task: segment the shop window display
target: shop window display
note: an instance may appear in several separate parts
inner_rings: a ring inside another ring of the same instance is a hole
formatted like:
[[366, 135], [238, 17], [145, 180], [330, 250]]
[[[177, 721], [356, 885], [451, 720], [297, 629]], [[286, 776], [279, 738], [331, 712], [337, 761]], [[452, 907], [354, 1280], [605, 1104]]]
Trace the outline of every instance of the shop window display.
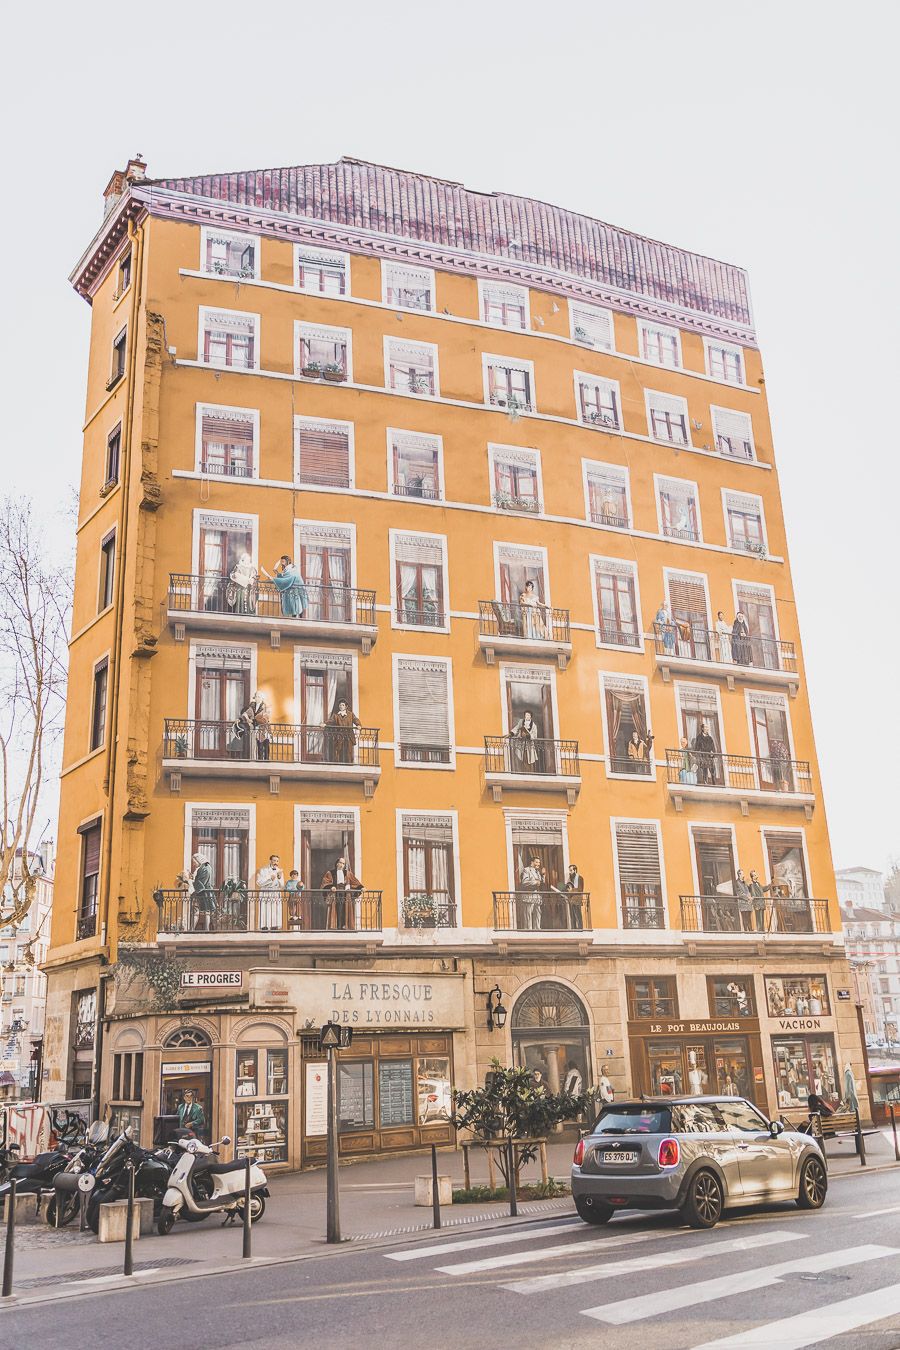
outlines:
[[237, 1103], [235, 1111], [235, 1157], [240, 1158], [250, 1153], [261, 1163], [283, 1162], [287, 1160], [287, 1101], [258, 1100]]
[[449, 1057], [432, 1057], [418, 1060], [417, 1077], [416, 1081], [418, 1120], [421, 1126], [435, 1120], [450, 1120], [452, 1113], [452, 1092]]
[[374, 1105], [374, 1066], [372, 1061], [339, 1063], [338, 1083], [339, 1129], [345, 1131], [373, 1128], [375, 1122]]
[[579, 999], [565, 986], [552, 981], [544, 981], [530, 987], [514, 1004], [511, 1020], [514, 1055], [516, 1064], [530, 1069], [538, 1082], [545, 1084], [550, 1092], [556, 1093], [564, 1090], [579, 1093], [590, 1083], [589, 1030], [587, 1015]]
[[712, 1039], [691, 1043], [681, 1040], [649, 1040], [647, 1047], [652, 1093], [667, 1096], [716, 1094], [720, 1095], [753, 1097], [751, 1061], [748, 1042], [742, 1037]]
[[766, 992], [769, 1015], [773, 1017], [806, 1016], [828, 1016], [830, 1012], [826, 979], [824, 975], [814, 976], [766, 977]]
[[712, 977], [708, 980], [711, 1015], [715, 1017], [755, 1017], [755, 998], [752, 978], [746, 979], [723, 977]]
[[831, 1105], [836, 1105], [840, 1095], [836, 1070], [834, 1042], [832, 1037], [800, 1037], [773, 1038], [772, 1042], [779, 1107], [806, 1107], [809, 1094], [814, 1091]]
[[662, 1017], [678, 1018], [678, 1003], [675, 977], [627, 977], [626, 983], [630, 1019], [646, 1019]]

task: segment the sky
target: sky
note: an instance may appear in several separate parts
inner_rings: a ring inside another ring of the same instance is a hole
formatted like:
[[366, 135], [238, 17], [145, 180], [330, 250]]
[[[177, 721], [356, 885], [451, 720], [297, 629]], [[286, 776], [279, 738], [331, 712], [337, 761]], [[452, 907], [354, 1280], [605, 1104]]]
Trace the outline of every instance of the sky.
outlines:
[[4, 384], [5, 490], [35, 495], [53, 533], [69, 527], [65, 509], [79, 466], [90, 309], [68, 286], [68, 274], [101, 222], [101, 192], [113, 170], [141, 151], [153, 177], [332, 161], [342, 154], [545, 200], [747, 268], [766, 377], [808, 681], [835, 864], [883, 867], [900, 849], [900, 720], [896, 698], [900, 662], [898, 413], [893, 378], [900, 364], [896, 62], [900, 22], [895, 4], [762, 1], [736, 6], [698, 0], [567, 3], [366, 3], [170, 4], [115, 9], [85, 0], [70, 8], [15, 5], [4, 19], [8, 58], [0, 104], [7, 206], [2, 216], [6, 322], [0, 328]]

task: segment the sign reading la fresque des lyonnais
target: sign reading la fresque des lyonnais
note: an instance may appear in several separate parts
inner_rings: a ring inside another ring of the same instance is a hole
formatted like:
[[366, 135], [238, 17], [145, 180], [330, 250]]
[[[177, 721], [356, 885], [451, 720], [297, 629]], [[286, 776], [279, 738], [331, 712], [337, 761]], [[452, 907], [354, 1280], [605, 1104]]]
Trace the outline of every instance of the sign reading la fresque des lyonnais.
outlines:
[[249, 972], [251, 1003], [260, 1006], [294, 1007], [317, 1027], [329, 1020], [361, 1030], [396, 1029], [461, 1028], [465, 1027], [464, 976], [455, 974], [399, 975], [333, 971], [284, 971], [268, 968]]
[[243, 971], [186, 971], [181, 974], [181, 988], [241, 988], [243, 981]]

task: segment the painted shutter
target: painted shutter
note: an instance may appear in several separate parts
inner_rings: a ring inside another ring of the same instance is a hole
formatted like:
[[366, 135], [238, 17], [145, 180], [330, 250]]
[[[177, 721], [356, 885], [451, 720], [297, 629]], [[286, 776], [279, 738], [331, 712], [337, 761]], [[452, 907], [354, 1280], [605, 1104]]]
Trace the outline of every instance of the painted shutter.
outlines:
[[754, 459], [754, 445], [751, 419], [749, 414], [733, 410], [716, 408], [713, 412], [716, 447], [719, 452], [738, 458], [750, 460]]
[[450, 744], [448, 682], [449, 669], [442, 664], [431, 664], [423, 662], [407, 663], [400, 662], [397, 669], [399, 720], [399, 738], [402, 747], [412, 746], [448, 749]]
[[616, 824], [616, 845], [620, 884], [623, 891], [636, 886], [661, 886], [661, 874], [658, 837], [655, 825], [629, 824]]
[[302, 483], [340, 488], [349, 488], [349, 435], [346, 429], [307, 424], [298, 427], [298, 479]]
[[705, 624], [708, 618], [705, 592], [702, 582], [696, 579], [672, 575], [669, 579], [669, 594], [671, 611], [674, 618], [701, 620]]

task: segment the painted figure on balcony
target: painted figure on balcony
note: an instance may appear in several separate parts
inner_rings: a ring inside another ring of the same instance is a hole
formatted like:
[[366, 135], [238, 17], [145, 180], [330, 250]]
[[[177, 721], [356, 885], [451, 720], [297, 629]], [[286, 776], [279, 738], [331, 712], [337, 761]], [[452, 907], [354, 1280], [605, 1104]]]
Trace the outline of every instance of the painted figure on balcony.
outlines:
[[239, 557], [229, 576], [226, 599], [233, 612], [239, 614], [255, 614], [257, 609], [258, 589], [258, 573], [252, 562], [250, 554], [243, 552]]
[[510, 739], [513, 762], [510, 769], [514, 772], [535, 772], [539, 757], [537, 743], [538, 730], [530, 710], [526, 710], [511, 729]]
[[261, 692], [257, 690], [241, 711], [231, 728], [232, 742], [234, 746], [243, 752], [243, 756], [252, 759], [268, 761], [270, 753], [271, 731], [271, 720], [265, 700]]
[[749, 624], [745, 614], [739, 610], [736, 614], [731, 633], [731, 642], [733, 663], [741, 665], [752, 665], [752, 651]]
[[538, 594], [533, 580], [528, 579], [519, 595], [520, 612], [523, 636], [527, 638], [546, 638], [544, 607]]
[[661, 601], [654, 620], [657, 633], [662, 640], [665, 653], [669, 655], [674, 654], [675, 644], [675, 627], [670, 613], [665, 601]]
[[574, 863], [570, 863], [564, 887], [551, 886], [551, 890], [565, 896], [567, 902], [568, 920], [567, 927], [573, 930], [579, 930], [583, 929], [582, 905], [585, 888], [584, 879]]
[[752, 925], [752, 899], [750, 885], [742, 869], [738, 868], [734, 885], [734, 891], [736, 896], [742, 931], [751, 931]]
[[321, 890], [327, 893], [327, 929], [351, 929], [360, 927], [359, 896], [363, 889], [363, 884], [350, 869], [344, 856], [339, 856], [333, 867], [324, 874], [321, 881]]
[[716, 639], [718, 647], [718, 657], [721, 662], [730, 662], [732, 658], [731, 646], [732, 630], [732, 625], [727, 622], [723, 611], [718, 611], [715, 625]]
[[262, 573], [272, 581], [279, 593], [283, 617], [301, 618], [309, 605], [309, 598], [305, 583], [299, 568], [293, 563], [289, 555], [282, 555], [274, 567], [272, 575], [261, 568]]
[[694, 760], [687, 737], [682, 736], [680, 740], [680, 748], [678, 758], [678, 768], [679, 782], [689, 785], [697, 785], [697, 773]]
[[751, 869], [750, 876], [750, 893], [753, 906], [754, 918], [756, 931], [761, 932], [765, 931], [765, 896], [767, 891], [771, 891], [772, 887], [763, 887], [755, 869]]
[[259, 921], [260, 931], [279, 931], [281, 927], [282, 893], [285, 889], [285, 880], [278, 855], [270, 855], [268, 863], [257, 872], [256, 883], [258, 893]]
[[630, 736], [627, 747], [627, 755], [632, 772], [644, 773], [649, 772], [649, 768], [653, 743], [655, 738], [649, 728], [643, 734], [635, 727]]
[[355, 756], [356, 733], [361, 724], [350, 708], [346, 700], [340, 699], [327, 724], [328, 729], [326, 742], [328, 762], [336, 764], [353, 764]]
[[782, 739], [771, 739], [769, 747], [769, 761], [773, 785], [783, 792], [791, 791], [790, 752], [788, 747]]
[[212, 872], [210, 864], [198, 853], [191, 858], [192, 870], [190, 878], [196, 916], [195, 923], [195, 931], [210, 931], [211, 919], [214, 911], [215, 897], [212, 887]]
[[716, 769], [714, 757], [716, 746], [715, 742], [709, 732], [705, 721], [701, 721], [692, 747], [694, 751], [699, 783], [713, 785], [716, 780]]
[[302, 906], [301, 899], [304, 886], [297, 869], [292, 869], [284, 888], [288, 898], [288, 914], [290, 927], [294, 928], [300, 926], [302, 920], [301, 915]]
[[542, 891], [546, 890], [546, 875], [539, 856], [535, 855], [521, 871], [518, 888], [525, 893], [521, 903], [523, 928], [527, 930], [536, 930], [541, 928]]

